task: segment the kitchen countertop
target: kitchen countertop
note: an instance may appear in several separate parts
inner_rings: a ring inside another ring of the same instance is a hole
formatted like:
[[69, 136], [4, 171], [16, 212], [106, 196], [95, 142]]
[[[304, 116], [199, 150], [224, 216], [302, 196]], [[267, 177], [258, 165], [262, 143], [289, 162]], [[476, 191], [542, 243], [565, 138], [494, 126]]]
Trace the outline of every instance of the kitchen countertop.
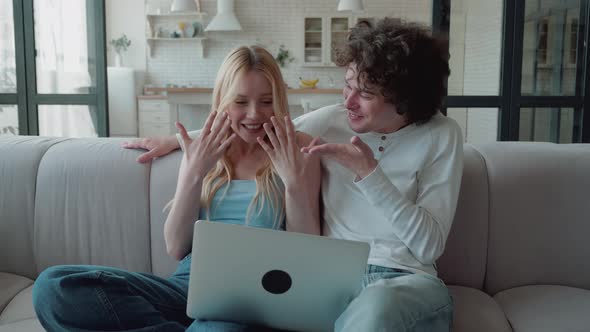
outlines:
[[163, 95], [138, 95], [137, 97], [138, 99], [153, 100], [158, 100], [167, 99], [167, 96]]

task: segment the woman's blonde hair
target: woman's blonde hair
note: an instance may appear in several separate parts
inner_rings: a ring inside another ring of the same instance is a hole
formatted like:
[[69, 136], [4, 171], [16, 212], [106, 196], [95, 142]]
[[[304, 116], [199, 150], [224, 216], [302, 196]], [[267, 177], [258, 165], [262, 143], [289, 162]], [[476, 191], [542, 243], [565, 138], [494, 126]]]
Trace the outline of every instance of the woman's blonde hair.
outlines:
[[[254, 71], [260, 73], [267, 79], [272, 88], [273, 112], [278, 119], [283, 119], [288, 113], [288, 103], [285, 84], [280, 70], [273, 56], [266, 50], [259, 46], [241, 46], [231, 51], [224, 60], [217, 75], [213, 92], [211, 112], [221, 112], [226, 110], [237, 97], [236, 86], [240, 78], [244, 77], [247, 72]], [[284, 194], [284, 189], [273, 165], [269, 160], [265, 167], [258, 170], [255, 178], [256, 184], [256, 192], [247, 210], [246, 224], [254, 208], [258, 208], [258, 215], [262, 212], [262, 207], [269, 203], [274, 212], [274, 229], [285, 217]], [[210, 206], [217, 191], [224, 185], [233, 179], [233, 170], [228, 156], [224, 155], [217, 163], [215, 167], [207, 174], [203, 181], [200, 208], [207, 210], [207, 219], [209, 219]], [[227, 192], [229, 185], [224, 191]]]

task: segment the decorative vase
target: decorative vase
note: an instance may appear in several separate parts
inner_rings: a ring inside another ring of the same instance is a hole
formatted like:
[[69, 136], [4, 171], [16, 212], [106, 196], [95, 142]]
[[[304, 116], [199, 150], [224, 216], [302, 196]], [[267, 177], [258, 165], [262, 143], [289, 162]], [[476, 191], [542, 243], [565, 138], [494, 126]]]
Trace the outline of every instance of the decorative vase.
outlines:
[[121, 53], [117, 52], [115, 56], [115, 66], [118, 67], [122, 67], [123, 64], [122, 55]]

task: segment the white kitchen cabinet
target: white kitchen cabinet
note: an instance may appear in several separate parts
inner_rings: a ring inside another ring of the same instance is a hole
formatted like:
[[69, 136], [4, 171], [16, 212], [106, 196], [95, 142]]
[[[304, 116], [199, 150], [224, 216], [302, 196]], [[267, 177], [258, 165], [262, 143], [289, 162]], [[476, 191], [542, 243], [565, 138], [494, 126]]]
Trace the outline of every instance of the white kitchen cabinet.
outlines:
[[302, 35], [303, 45], [303, 66], [310, 67], [334, 67], [336, 58], [336, 50], [344, 46], [351, 28], [356, 25], [359, 21], [368, 21], [373, 25], [376, 21], [377, 17], [359, 16], [355, 15], [353, 16], [326, 16], [304, 17], [302, 26], [303, 36]]
[[174, 115], [172, 114], [169, 103], [166, 99], [139, 99], [138, 103], [139, 137], [160, 136], [170, 135], [173, 131], [172, 129]]
[[346, 41], [350, 27], [351, 21], [350, 17], [334, 16], [327, 16], [321, 17], [305, 17], [303, 23], [303, 66], [312, 66], [331, 67], [336, 66], [335, 62], [336, 56], [336, 49], [343, 46]]
[[324, 58], [325, 32], [324, 19], [321, 17], [305, 17], [303, 24], [303, 65], [311, 66], [315, 65], [320, 66], [324, 64]]

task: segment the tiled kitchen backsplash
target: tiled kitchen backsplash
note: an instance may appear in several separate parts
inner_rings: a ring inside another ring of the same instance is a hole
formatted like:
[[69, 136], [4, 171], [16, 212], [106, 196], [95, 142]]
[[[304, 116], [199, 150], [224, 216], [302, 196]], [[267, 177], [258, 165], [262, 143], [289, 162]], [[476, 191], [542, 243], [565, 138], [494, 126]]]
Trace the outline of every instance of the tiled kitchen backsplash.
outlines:
[[[235, 11], [244, 31], [230, 32], [207, 32], [204, 44], [204, 57], [201, 57], [201, 45], [191, 41], [167, 42], [157, 42], [151, 58], [148, 51], [146, 79], [147, 83], [160, 86], [171, 84], [182, 86], [213, 87], [216, 73], [225, 55], [233, 48], [239, 45], [261, 44], [275, 55], [282, 43], [296, 59], [281, 70], [289, 86], [297, 88], [299, 77], [308, 78], [316, 77], [320, 79], [318, 87], [330, 88], [330, 77], [334, 82], [334, 87], [339, 88], [343, 86], [343, 69], [337, 68], [302, 67], [302, 30], [303, 18], [307, 16], [344, 16], [348, 15], [335, 11], [339, 0], [235, 0]], [[364, 0], [365, 12], [361, 16], [393, 16], [429, 24], [431, 20], [431, 0]], [[170, 7], [172, 0], [146, 0], [146, 11], [154, 13], [158, 10], [165, 13]], [[208, 14], [204, 25], [208, 24], [217, 11], [215, 0], [201, 0], [202, 10]]]

